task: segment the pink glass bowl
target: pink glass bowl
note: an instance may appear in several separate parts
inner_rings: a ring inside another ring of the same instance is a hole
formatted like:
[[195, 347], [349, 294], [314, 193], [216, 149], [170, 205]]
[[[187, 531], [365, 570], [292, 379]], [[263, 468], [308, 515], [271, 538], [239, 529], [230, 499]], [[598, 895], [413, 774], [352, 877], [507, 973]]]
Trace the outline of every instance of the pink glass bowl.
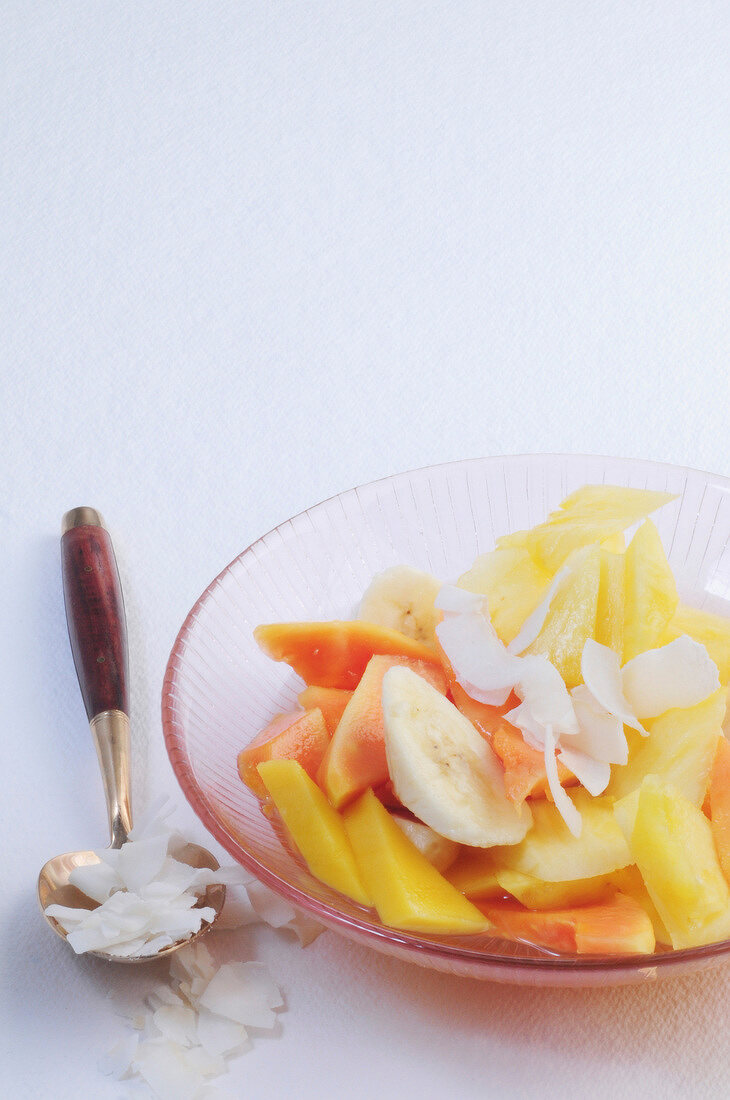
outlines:
[[620, 984], [649, 980], [717, 965], [730, 957], [730, 941], [704, 947], [644, 956], [606, 957], [564, 956], [490, 937], [439, 937], [401, 933], [383, 926], [375, 915], [317, 882], [284, 846], [237, 775], [236, 755], [277, 712], [294, 708], [301, 681], [286, 665], [274, 663], [259, 652], [251, 633], [262, 622], [345, 618], [353, 616], [360, 597], [375, 573], [393, 564], [409, 563], [449, 581], [467, 569], [477, 555], [491, 549], [498, 535], [536, 524], [572, 490], [586, 483], [610, 483], [673, 491], [679, 498], [659, 512], [656, 518], [684, 601], [730, 616], [730, 479], [678, 467], [643, 461], [564, 455], [528, 455], [456, 462], [397, 475], [342, 493], [288, 520], [243, 551], [208, 587], [188, 615], [172, 650], [163, 685], [162, 714], [164, 735], [170, 759], [182, 789], [203, 823], [230, 854], [279, 894], [341, 935], [396, 957], [459, 975], [527, 985], [575, 986]]

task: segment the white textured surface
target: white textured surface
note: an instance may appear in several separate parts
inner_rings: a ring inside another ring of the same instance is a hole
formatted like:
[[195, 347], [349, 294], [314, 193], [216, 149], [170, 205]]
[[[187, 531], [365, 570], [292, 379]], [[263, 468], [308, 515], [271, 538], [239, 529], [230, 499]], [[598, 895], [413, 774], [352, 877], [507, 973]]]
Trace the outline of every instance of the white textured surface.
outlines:
[[[730, 260], [728, 14], [725, 3], [394, 3], [16, 3], [8, 0], [0, 38], [2, 218], [0, 441], [0, 661], [3, 887], [0, 916], [0, 1077], [5, 1095], [118, 1098], [121, 1089], [96, 1075], [96, 1057], [120, 1036], [114, 1002], [144, 985], [141, 975], [78, 960], [45, 929], [34, 908], [34, 873], [50, 854], [104, 840], [102, 796], [67, 643], [59, 580], [58, 525], [63, 510], [83, 502], [101, 508], [114, 535], [130, 621], [137, 804], [175, 786], [160, 739], [159, 699], [164, 663], [184, 614], [212, 575], [257, 535], [321, 497], [392, 471], [469, 455], [540, 450], [598, 451], [665, 459], [730, 473], [727, 275]], [[280, 1039], [258, 1041], [233, 1069], [232, 1090], [249, 1096], [442, 1097], [727, 1096], [730, 973], [699, 976], [653, 989], [541, 993], [459, 981], [382, 958], [327, 935], [304, 951], [268, 932], [253, 937], [288, 999]]]

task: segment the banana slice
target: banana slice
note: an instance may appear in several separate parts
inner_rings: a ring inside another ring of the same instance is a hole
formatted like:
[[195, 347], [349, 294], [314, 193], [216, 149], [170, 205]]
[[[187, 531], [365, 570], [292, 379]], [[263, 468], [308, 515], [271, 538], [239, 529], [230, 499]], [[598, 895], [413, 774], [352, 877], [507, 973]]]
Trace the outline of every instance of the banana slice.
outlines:
[[525, 805], [518, 811], [505, 794], [502, 768], [488, 743], [454, 705], [411, 670], [402, 665], [387, 670], [383, 681], [382, 698], [387, 761], [392, 783], [398, 798], [414, 815], [440, 835], [458, 843], [479, 847], [516, 844], [523, 839], [533, 821], [530, 810]]
[[401, 830], [411, 842], [439, 872], [443, 873], [453, 864], [460, 850], [459, 845], [453, 841], [441, 836], [428, 826], [397, 813], [391, 813], [391, 816]]
[[432, 645], [435, 641], [435, 628], [440, 617], [433, 604], [442, 584], [432, 575], [406, 565], [401, 565], [387, 569], [375, 577], [363, 596], [358, 613], [359, 619], [396, 630], [416, 640]]

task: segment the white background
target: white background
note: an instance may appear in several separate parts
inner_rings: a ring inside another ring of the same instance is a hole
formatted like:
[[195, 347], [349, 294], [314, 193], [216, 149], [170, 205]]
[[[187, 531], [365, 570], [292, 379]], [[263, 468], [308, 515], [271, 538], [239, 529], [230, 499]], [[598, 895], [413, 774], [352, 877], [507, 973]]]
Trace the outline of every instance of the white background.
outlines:
[[[725, 2], [351, 2], [6, 2], [1, 26], [0, 535], [1, 969], [0, 1082], [10, 1098], [117, 1098], [122, 1089], [96, 1074], [95, 1058], [120, 1035], [119, 1002], [141, 997], [149, 978], [77, 959], [43, 926], [33, 897], [36, 871], [50, 854], [105, 841], [102, 795], [66, 638], [59, 574], [59, 521], [66, 508], [89, 503], [103, 511], [115, 540], [129, 617], [137, 806], [161, 791], [177, 795], [181, 821], [203, 839], [177, 788], [160, 739], [159, 699], [165, 662], [183, 617], [208, 581], [256, 536], [320, 498], [390, 472], [466, 456], [548, 450], [633, 454], [730, 473], [728, 282], [730, 263], [730, 18]], [[246, 950], [268, 961], [288, 999], [278, 1038], [262, 1038], [232, 1067], [232, 1091], [250, 1097], [575, 1097], [728, 1095], [730, 977], [721, 972], [643, 989], [541, 993], [464, 981], [391, 961], [327, 934], [305, 950], [265, 929], [246, 939]]]

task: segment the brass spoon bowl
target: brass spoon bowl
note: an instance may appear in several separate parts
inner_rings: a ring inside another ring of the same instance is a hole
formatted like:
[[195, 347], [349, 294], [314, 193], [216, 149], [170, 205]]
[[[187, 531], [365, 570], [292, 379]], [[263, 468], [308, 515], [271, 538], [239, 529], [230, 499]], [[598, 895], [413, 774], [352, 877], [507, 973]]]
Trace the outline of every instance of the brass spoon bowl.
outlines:
[[[97, 751], [105, 791], [112, 849], [122, 848], [132, 827], [131, 800], [130, 737], [127, 695], [127, 642], [123, 599], [112, 545], [100, 514], [92, 508], [77, 508], [65, 514], [62, 526], [62, 553], [64, 593], [69, 634], [79, 681]], [[99, 905], [70, 883], [70, 874], [75, 868], [100, 862], [94, 851], [77, 851], [56, 856], [44, 865], [38, 877], [38, 901], [46, 921], [64, 940], [68, 935], [58, 921], [44, 912], [48, 906], [55, 904], [92, 910]], [[213, 921], [204, 924], [198, 933], [177, 941], [151, 956], [114, 956], [102, 951], [86, 952], [109, 961], [131, 963], [154, 961], [192, 943], [212, 927]], [[174, 857], [194, 868], [218, 869], [219, 863], [207, 849], [189, 842], [175, 851]], [[225, 902], [226, 886], [217, 884], [207, 887], [194, 908], [211, 907], [217, 918]]]

